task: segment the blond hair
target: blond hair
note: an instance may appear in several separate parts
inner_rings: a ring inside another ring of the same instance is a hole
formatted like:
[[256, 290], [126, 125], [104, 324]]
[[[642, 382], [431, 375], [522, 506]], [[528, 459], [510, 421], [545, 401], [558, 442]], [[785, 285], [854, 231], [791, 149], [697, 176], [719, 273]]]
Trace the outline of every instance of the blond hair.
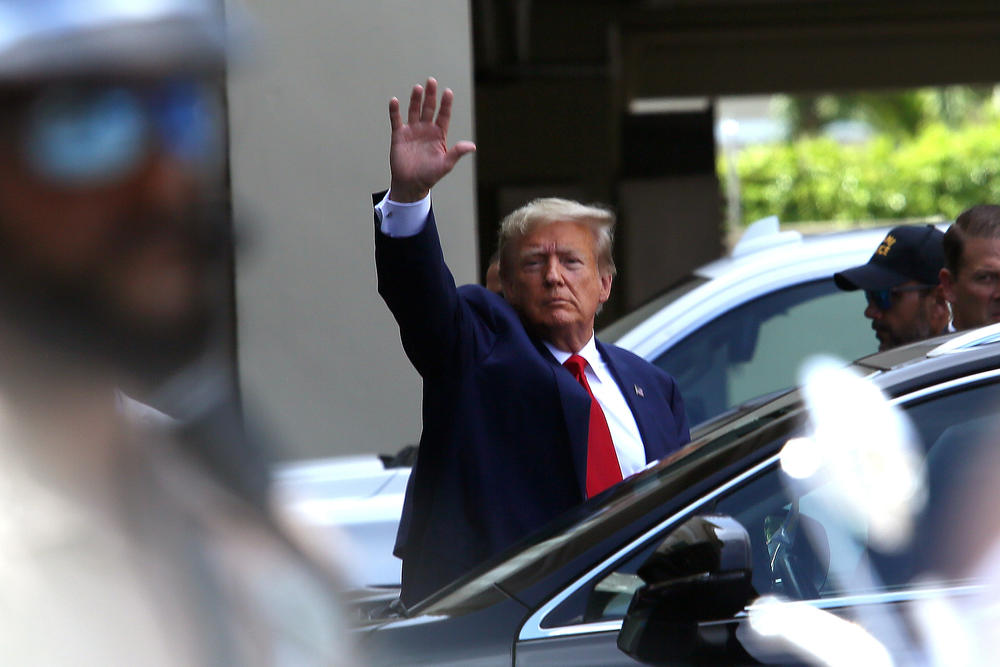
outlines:
[[553, 197], [535, 199], [510, 213], [500, 222], [498, 249], [500, 264], [499, 269], [502, 282], [510, 277], [511, 258], [509, 248], [535, 228], [559, 222], [573, 222], [587, 226], [592, 232], [594, 239], [594, 252], [600, 274], [615, 276], [616, 270], [612, 255], [613, 233], [616, 220], [614, 214], [610, 209], [596, 205], [587, 205], [571, 200]]

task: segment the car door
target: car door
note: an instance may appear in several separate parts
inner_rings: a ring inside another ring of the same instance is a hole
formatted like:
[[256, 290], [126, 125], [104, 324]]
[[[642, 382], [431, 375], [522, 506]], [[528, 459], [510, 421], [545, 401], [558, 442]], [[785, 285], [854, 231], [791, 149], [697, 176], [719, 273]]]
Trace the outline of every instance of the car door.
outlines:
[[[959, 575], [975, 552], [985, 552], [981, 529], [964, 536], [951, 519], [968, 514], [967, 490], [976, 489], [986, 493], [1000, 486], [1000, 465], [988, 465], [994, 453], [991, 442], [1000, 440], [1000, 370], [927, 387], [896, 400], [907, 410], [926, 456], [928, 501], [910, 545], [896, 554], [881, 554], [867, 542], [865, 525], [846, 528], [843, 517], [838, 515], [835, 491], [828, 482], [797, 489], [782, 471], [777, 454], [739, 474], [609, 556], [530, 615], [521, 628], [515, 646], [515, 665], [569, 664], [631, 665], [637, 663], [616, 648], [617, 634], [632, 595], [642, 584], [635, 571], [672, 529], [694, 514], [725, 514], [736, 518], [748, 531], [752, 544], [754, 589], [759, 593], [803, 600], [813, 608], [861, 623], [882, 643], [901, 656], [912, 649], [913, 625], [904, 608], [925, 606], [925, 602], [974, 595], [977, 589]], [[772, 565], [779, 535], [793, 516], [800, 537], [792, 546], [799, 582], [795, 586]], [[946, 573], [947, 577], [929, 586], [919, 578], [931, 567]], [[730, 630], [747, 623], [745, 614], [730, 621]], [[741, 652], [731, 662], [756, 662]], [[771, 662], [767, 655], [757, 652], [762, 662]]]

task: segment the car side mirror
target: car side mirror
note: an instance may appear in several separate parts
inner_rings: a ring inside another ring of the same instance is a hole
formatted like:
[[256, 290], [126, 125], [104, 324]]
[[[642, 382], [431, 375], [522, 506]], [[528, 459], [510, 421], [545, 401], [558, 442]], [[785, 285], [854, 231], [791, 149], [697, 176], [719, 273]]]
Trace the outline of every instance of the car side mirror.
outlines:
[[672, 532], [639, 569], [638, 574], [647, 584], [637, 590], [633, 597], [618, 637], [618, 647], [629, 656], [642, 662], [657, 664], [679, 660], [697, 653], [702, 655], [705, 641], [698, 629], [698, 622], [729, 618], [745, 607], [755, 594], [751, 582], [751, 543], [746, 529], [732, 517], [719, 515], [701, 515], [688, 520]]

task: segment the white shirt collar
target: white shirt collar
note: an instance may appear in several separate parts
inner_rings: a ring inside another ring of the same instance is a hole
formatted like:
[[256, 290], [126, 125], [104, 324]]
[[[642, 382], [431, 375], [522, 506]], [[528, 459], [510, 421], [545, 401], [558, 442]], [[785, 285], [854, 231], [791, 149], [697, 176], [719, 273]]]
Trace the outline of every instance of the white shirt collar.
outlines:
[[[604, 364], [596, 345], [596, 337], [592, 334], [591, 338], [577, 354], [584, 358], [587, 362], [594, 375], [601, 381], [605, 381], [605, 377], [603, 376]], [[543, 341], [544, 344], [559, 364], [564, 364], [573, 354], [557, 348], [547, 341]]]

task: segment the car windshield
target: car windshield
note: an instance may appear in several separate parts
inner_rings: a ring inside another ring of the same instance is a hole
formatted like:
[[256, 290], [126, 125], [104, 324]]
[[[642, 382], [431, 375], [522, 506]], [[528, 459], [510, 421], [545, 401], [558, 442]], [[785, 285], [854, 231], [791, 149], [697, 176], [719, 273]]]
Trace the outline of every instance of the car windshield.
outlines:
[[491, 605], [533, 584], [622, 530], [637, 532], [646, 530], [646, 524], [655, 524], [660, 515], [653, 510], [667, 504], [682, 506], [688, 496], [693, 497], [708, 480], [736, 462], [757, 456], [763, 458], [774, 452], [801, 423], [802, 406], [798, 391], [791, 391], [762, 406], [749, 407], [740, 415], [732, 416], [721, 426], [695, 440], [686, 447], [644, 472], [626, 480], [611, 491], [585, 503], [565, 514], [475, 570], [428, 600], [415, 606], [408, 615], [458, 615]]
[[692, 274], [686, 276], [675, 283], [664, 292], [600, 331], [597, 336], [598, 339], [607, 343], [614, 343], [624, 335], [659, 311], [665, 306], [704, 284], [709, 282], [708, 278]]

